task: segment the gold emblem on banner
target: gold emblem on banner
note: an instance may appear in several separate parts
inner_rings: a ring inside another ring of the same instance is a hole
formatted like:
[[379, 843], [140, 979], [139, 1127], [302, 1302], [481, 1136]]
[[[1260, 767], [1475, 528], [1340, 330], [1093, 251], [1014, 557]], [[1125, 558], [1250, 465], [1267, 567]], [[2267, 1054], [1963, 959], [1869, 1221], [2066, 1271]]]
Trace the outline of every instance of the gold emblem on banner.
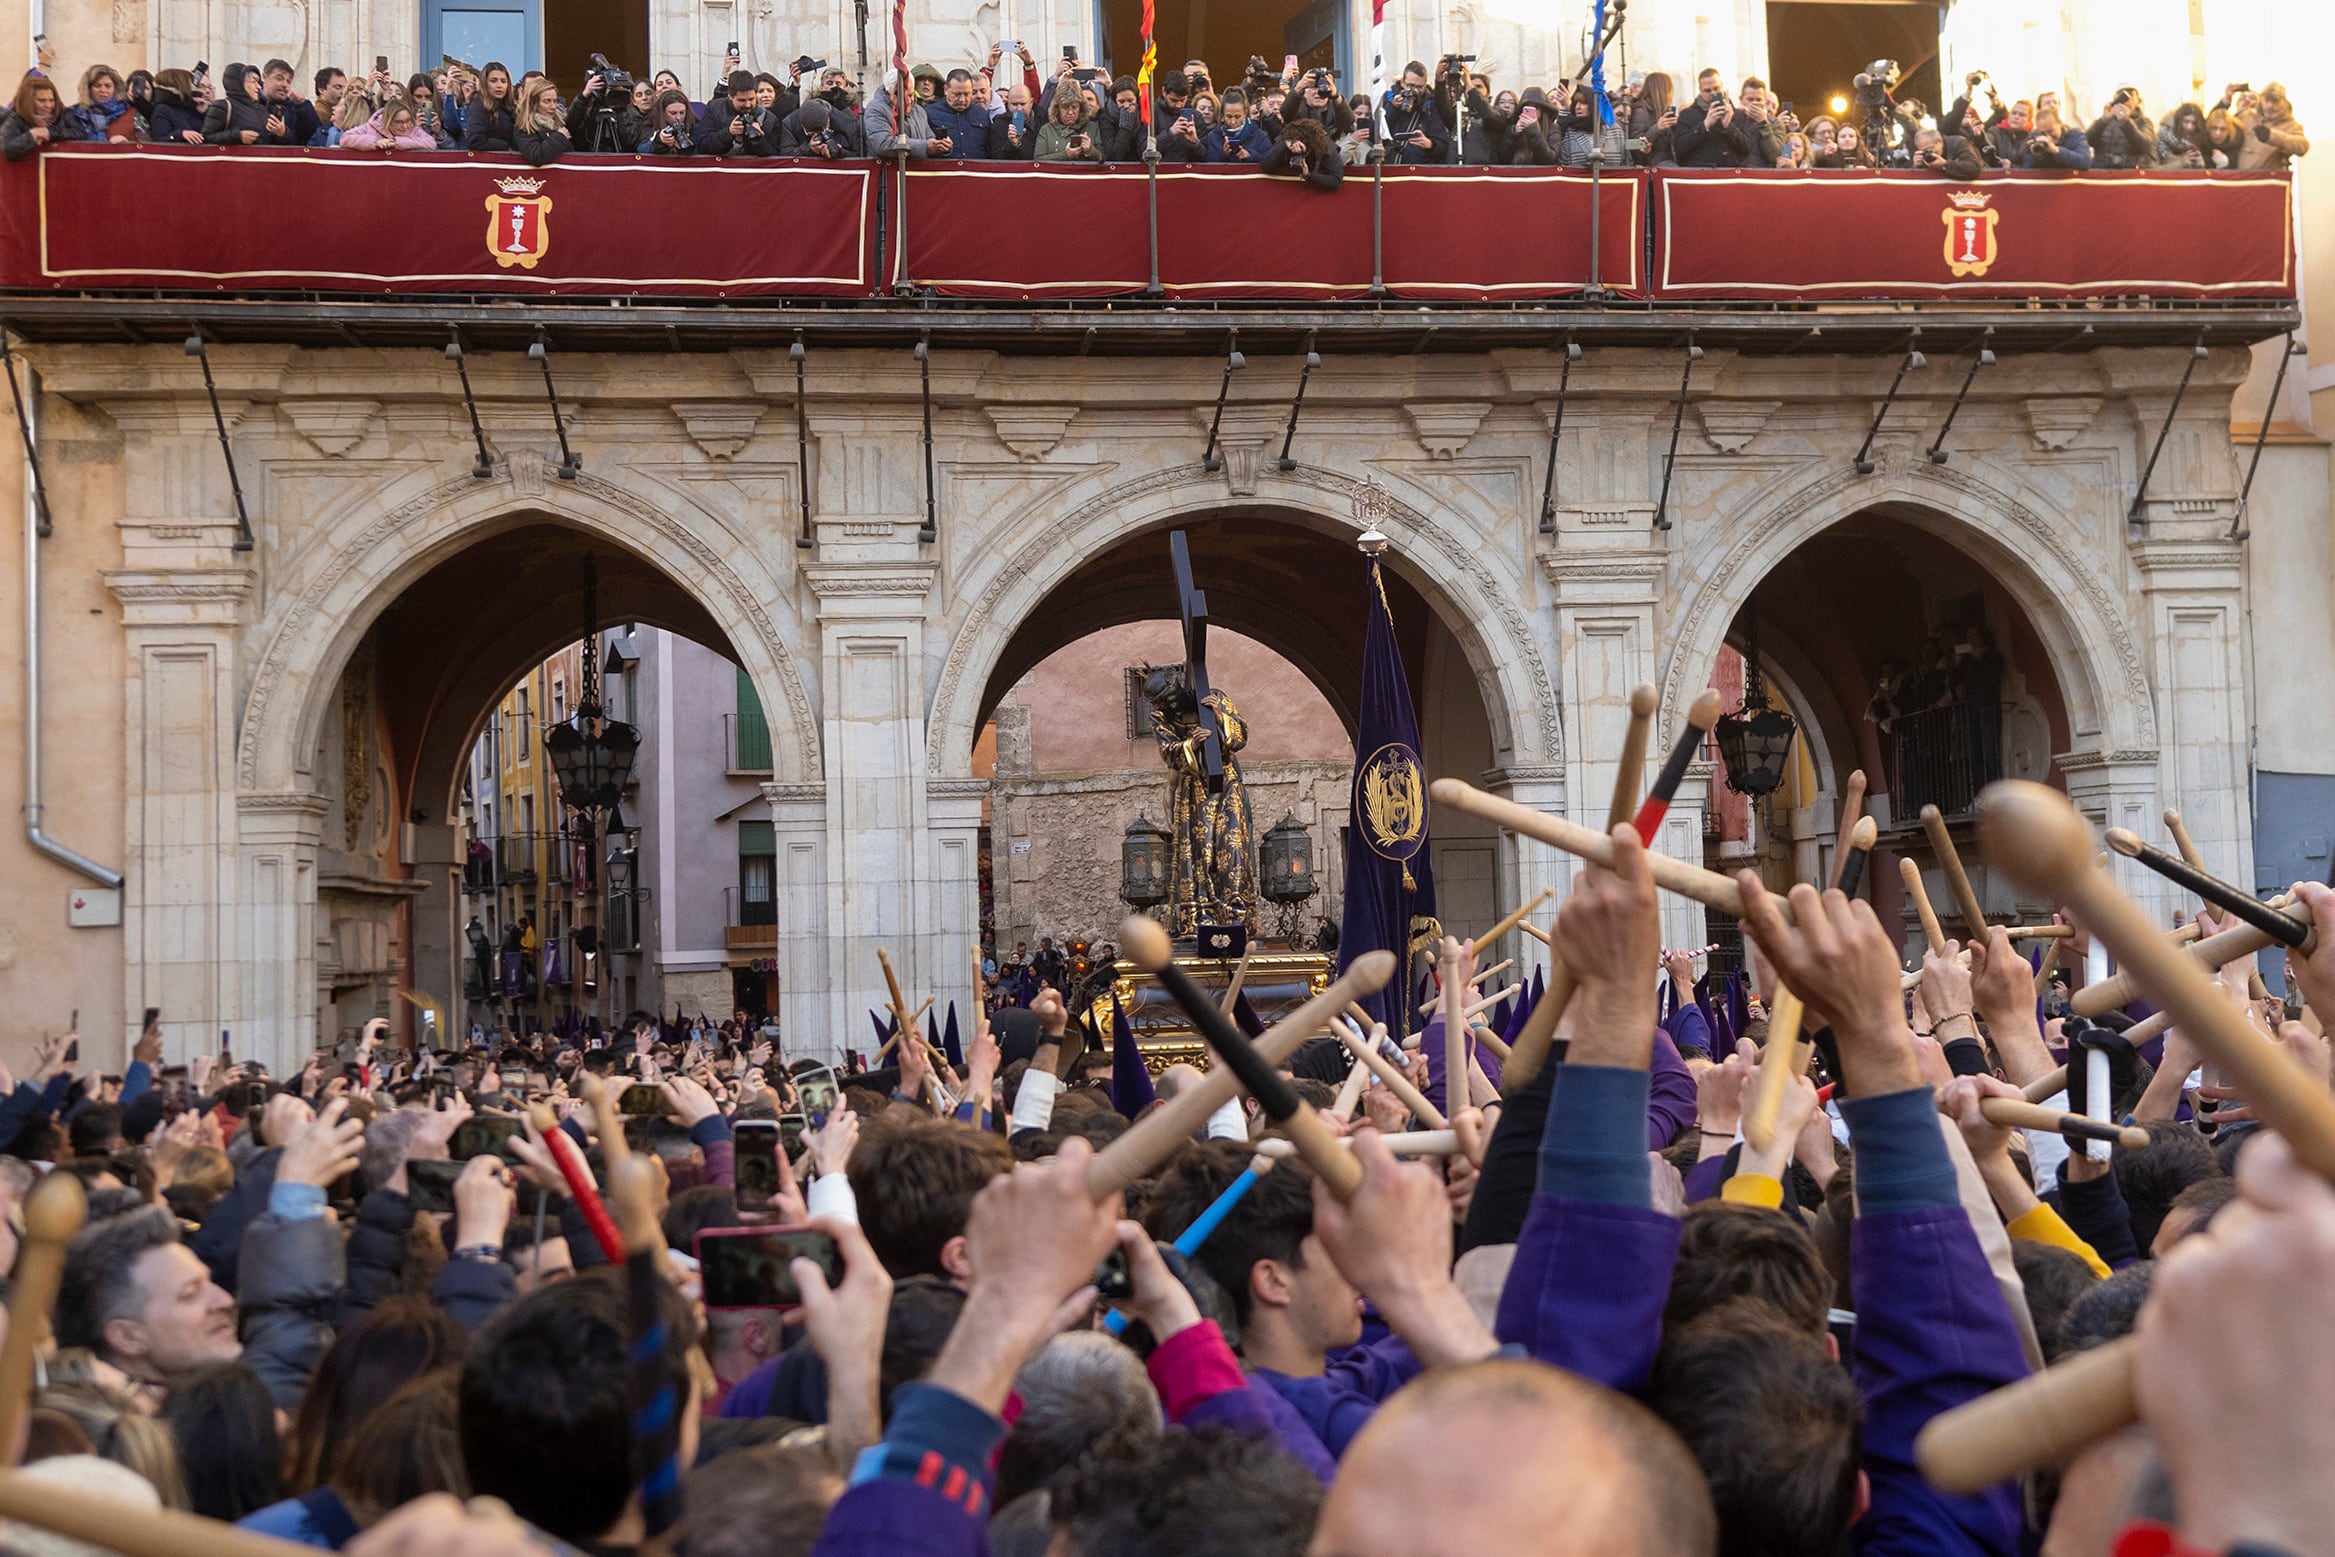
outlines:
[[1989, 208], [1990, 193], [1966, 189], [1949, 192], [1949, 206], [1940, 214], [1947, 231], [1943, 253], [1950, 272], [1956, 278], [1983, 277], [1998, 257], [1997, 228], [2001, 212]]
[[1358, 773], [1356, 784], [1362, 803], [1366, 840], [1372, 850], [1389, 859], [1408, 860], [1419, 848], [1425, 828], [1424, 785], [1417, 755], [1407, 746], [1392, 742], [1375, 753]]
[[532, 270], [548, 250], [548, 217], [554, 202], [543, 193], [544, 181], [535, 177], [515, 176], [495, 180], [500, 193], [486, 198], [485, 206], [490, 218], [486, 247], [499, 267]]

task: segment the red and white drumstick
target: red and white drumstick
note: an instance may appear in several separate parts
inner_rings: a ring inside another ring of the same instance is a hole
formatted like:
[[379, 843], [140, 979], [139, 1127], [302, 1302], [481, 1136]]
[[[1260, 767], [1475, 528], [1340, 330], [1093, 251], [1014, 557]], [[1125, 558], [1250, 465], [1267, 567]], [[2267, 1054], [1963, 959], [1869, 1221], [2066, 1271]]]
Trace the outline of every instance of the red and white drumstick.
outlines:
[[1687, 728], [1682, 732], [1632, 821], [1642, 841], [1650, 847], [1687, 769], [1714, 726], [1722, 707], [1718, 689], [1708, 688], [1695, 699], [1687, 712]]

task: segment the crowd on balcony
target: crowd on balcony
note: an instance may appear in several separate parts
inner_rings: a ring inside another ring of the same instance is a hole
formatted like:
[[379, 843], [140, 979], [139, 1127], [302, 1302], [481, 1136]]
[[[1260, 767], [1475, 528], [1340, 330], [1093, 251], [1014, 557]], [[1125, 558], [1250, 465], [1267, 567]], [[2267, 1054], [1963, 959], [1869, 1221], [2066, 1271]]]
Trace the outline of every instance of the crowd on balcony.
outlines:
[[575, 151], [668, 157], [889, 158], [929, 161], [1236, 164], [1332, 187], [1376, 154], [1395, 164], [1803, 169], [1904, 168], [1965, 180], [2006, 169], [2282, 169], [2310, 147], [2281, 84], [2231, 83], [2211, 109], [2191, 101], [2153, 119], [2136, 88], [2121, 87], [2090, 122], [2057, 90], [2006, 101], [1985, 71], [1970, 73], [1957, 99], [1937, 112], [1899, 92], [1895, 63], [1882, 59], [1859, 73], [1845, 110], [1805, 116], [1755, 76], [1731, 90], [1717, 70], [1701, 70], [1690, 93], [1667, 72], [1634, 72], [1602, 98], [1585, 79], [1505, 88], [1463, 56], [1408, 62], [1376, 101], [1324, 68], [1252, 57], [1237, 80], [1219, 81], [1202, 59], [1157, 74], [1147, 119], [1136, 79], [1082, 64], [1071, 49], [1044, 75], [1026, 43], [997, 43], [982, 62], [913, 65], [905, 89], [889, 73], [863, 98], [845, 69], [804, 55], [777, 72], [747, 70], [733, 46], [700, 102], [671, 70], [637, 77], [599, 57], [573, 94], [539, 72], [457, 62], [401, 77], [382, 60], [362, 79], [328, 65], [303, 83], [287, 60], [228, 64], [214, 84], [207, 66], [128, 73], [92, 64], [69, 93], [45, 38], [0, 127], [6, 158], [19, 161], [44, 145], [72, 141], [327, 148], [372, 155], [455, 150], [513, 153], [538, 166]]

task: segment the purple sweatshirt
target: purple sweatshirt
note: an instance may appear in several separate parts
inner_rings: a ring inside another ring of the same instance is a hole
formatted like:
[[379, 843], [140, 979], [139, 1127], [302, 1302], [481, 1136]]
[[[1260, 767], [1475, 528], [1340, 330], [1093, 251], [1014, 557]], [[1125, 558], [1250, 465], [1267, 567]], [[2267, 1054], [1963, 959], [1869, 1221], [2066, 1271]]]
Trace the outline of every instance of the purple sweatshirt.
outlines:
[[1389, 1336], [1382, 1340], [1349, 1349], [1327, 1363], [1321, 1375], [1300, 1377], [1265, 1369], [1254, 1370], [1250, 1377], [1289, 1403], [1332, 1457], [1340, 1457], [1383, 1401], [1423, 1371], [1423, 1366], [1400, 1337]]

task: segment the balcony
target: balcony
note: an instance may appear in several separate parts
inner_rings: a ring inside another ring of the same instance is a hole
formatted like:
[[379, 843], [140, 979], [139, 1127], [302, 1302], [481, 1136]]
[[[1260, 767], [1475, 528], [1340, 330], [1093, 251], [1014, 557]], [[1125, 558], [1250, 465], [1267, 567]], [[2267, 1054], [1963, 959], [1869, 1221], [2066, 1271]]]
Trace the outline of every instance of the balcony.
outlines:
[[[1674, 345], [1685, 328], [1707, 344], [1804, 350], [1820, 309], [1824, 351], [1901, 353], [1907, 303], [1954, 302], [1953, 314], [1923, 313], [1931, 349], [1954, 350], [1991, 325], [1996, 349], [2064, 349], [2080, 323], [2085, 345], [2238, 344], [2291, 328], [2297, 287], [2286, 175], [2222, 173], [1991, 174], [1966, 187], [1923, 174], [1412, 168], [1355, 171], [1330, 194], [1237, 168], [1183, 165], [1159, 171], [1155, 218], [1143, 168], [957, 163], [898, 170], [877, 165], [571, 156], [544, 170], [461, 152], [360, 160], [335, 151], [62, 145], [0, 170], [0, 278], [13, 330], [35, 341], [183, 332], [191, 293], [213, 339], [439, 347], [456, 324], [485, 350], [523, 349], [540, 323], [597, 349], [690, 350], [764, 344], [896, 344], [928, 330], [941, 344], [1108, 352], [1219, 349], [1230, 326], [1270, 351], [1276, 329], [1332, 352], [1466, 351], [1546, 342], [1553, 324], [1592, 344]], [[402, 231], [442, 235], [404, 255], [362, 224], [283, 224], [274, 213], [349, 203], [403, 213]], [[125, 209], [173, 211], [125, 263], [113, 215]], [[736, 241], [640, 243], [638, 233], [693, 234], [717, 206]], [[1450, 244], [1457, 231], [1503, 233], [1501, 243]], [[483, 204], [499, 213], [492, 238], [474, 223]], [[1003, 202], [1021, 215], [1004, 230], [991, 219]]]
[[1934, 805], [1949, 819], [1967, 814], [1983, 787], [2002, 776], [2002, 710], [1998, 702], [1952, 704], [1895, 719], [1889, 737], [1894, 814], [1903, 822], [1918, 816], [1924, 806]]
[[777, 943], [776, 907], [774, 901], [742, 902], [739, 888], [724, 888], [725, 948], [731, 951], [774, 951]]
[[533, 885], [540, 879], [545, 886], [566, 887], [574, 880], [575, 837], [565, 832], [516, 832], [475, 840], [479, 847], [465, 851], [463, 891], [474, 896], [492, 892], [499, 888]]

